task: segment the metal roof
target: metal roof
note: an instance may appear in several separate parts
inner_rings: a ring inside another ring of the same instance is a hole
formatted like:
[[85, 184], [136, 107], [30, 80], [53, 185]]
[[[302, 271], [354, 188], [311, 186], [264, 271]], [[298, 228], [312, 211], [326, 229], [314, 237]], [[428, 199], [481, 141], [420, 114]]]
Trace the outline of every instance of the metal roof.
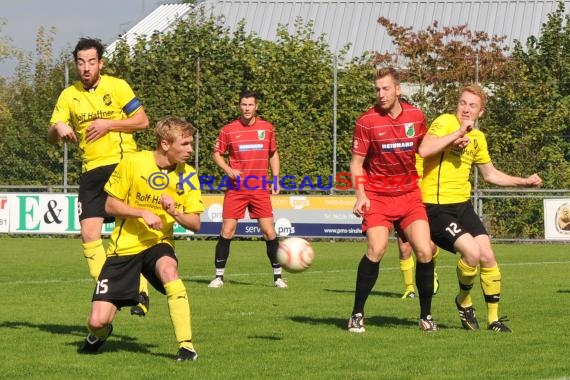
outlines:
[[[154, 32], [162, 33], [166, 32], [175, 21], [189, 13], [193, 8], [187, 4], [163, 4], [154, 9], [150, 14], [140, 21], [120, 37], [125, 38], [130, 47], [136, 42], [137, 38], [142, 37], [150, 37]], [[116, 40], [108, 46], [106, 50], [109, 55], [113, 53], [119, 41]]]
[[[325, 35], [333, 52], [337, 52], [350, 43], [348, 58], [354, 57], [370, 51], [393, 52], [392, 42], [385, 30], [377, 21], [382, 16], [403, 27], [410, 27], [414, 30], [423, 30], [437, 19], [440, 27], [465, 25], [472, 31], [485, 31], [490, 35], [507, 36], [506, 43], [511, 46], [516, 39], [524, 43], [530, 35], [539, 36], [542, 24], [546, 22], [548, 14], [555, 12], [558, 6], [557, 1], [521, 0], [485, 0], [473, 1], [451, 0], [395, 0], [371, 1], [355, 0], [351, 1], [329, 0], [279, 0], [273, 1], [251, 0], [204, 0], [197, 5], [206, 9], [206, 14], [219, 17], [222, 22], [232, 30], [241, 20], [245, 20], [245, 30], [267, 40], [275, 40], [278, 25], [286, 25], [289, 32], [293, 33], [296, 19], [301, 18], [304, 22], [313, 21], [315, 36]], [[150, 35], [155, 31], [164, 32], [172, 21], [193, 10], [193, 6], [186, 4], [162, 4], [125, 34], [128, 43], [132, 43], [137, 35]], [[570, 9], [570, 1], [564, 1], [566, 10]], [[112, 51], [115, 45], [113, 42], [107, 50]]]

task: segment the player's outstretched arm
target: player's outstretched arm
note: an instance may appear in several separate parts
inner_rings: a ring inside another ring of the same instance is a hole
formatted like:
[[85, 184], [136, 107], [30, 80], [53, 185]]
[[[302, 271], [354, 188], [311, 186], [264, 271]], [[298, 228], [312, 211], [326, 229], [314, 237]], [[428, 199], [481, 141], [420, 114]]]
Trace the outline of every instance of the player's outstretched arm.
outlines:
[[526, 178], [513, 176], [507, 174], [495, 168], [491, 161], [490, 163], [482, 164], [478, 165], [478, 168], [486, 182], [491, 183], [498, 186], [503, 186], [507, 187], [511, 186], [524, 187], [540, 187], [542, 184], [542, 179], [536, 173]]

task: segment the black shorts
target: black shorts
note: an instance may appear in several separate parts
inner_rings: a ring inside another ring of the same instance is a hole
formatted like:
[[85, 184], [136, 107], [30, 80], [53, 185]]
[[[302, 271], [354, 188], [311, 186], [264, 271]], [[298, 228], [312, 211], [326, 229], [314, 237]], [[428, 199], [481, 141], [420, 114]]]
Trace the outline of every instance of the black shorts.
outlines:
[[104, 187], [114, 170], [117, 164], [113, 164], [96, 168], [86, 172], [81, 175], [79, 183], [78, 206], [78, 210], [79, 220], [94, 217], [103, 217], [106, 223], [114, 222], [114, 218], [105, 212], [105, 204], [108, 194], [104, 191]]
[[124, 306], [133, 306], [139, 303], [139, 296], [140, 274], [144, 276], [155, 289], [165, 295], [164, 286], [156, 273], [155, 267], [157, 262], [161, 257], [168, 256], [173, 258], [178, 262], [177, 258], [172, 247], [164, 242], [151, 247], [146, 250], [134, 255], [122, 256], [109, 256], [106, 260], [99, 276], [95, 290], [93, 294], [92, 301], [100, 300], [113, 303], [119, 309]]
[[464, 234], [468, 233], [475, 237], [479, 235], [488, 234], [483, 224], [473, 208], [470, 201], [462, 203], [442, 205], [436, 204], [426, 204], [426, 209], [430, 227], [431, 238], [434, 243], [440, 247], [450, 252], [456, 253], [454, 246], [455, 241]]

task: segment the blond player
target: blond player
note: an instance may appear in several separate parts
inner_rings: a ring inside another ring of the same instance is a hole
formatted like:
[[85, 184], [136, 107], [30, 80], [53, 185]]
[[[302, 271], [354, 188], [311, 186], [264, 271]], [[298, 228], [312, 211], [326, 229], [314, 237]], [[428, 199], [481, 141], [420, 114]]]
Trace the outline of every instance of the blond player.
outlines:
[[195, 169], [185, 163], [191, 157], [194, 129], [190, 123], [175, 117], [169, 117], [158, 122], [156, 129], [157, 146], [155, 150], [134, 153], [120, 162], [104, 187], [108, 195], [105, 206], [106, 211], [117, 218], [116, 226], [112, 233], [105, 261], [94, 292], [91, 312], [88, 321], [89, 333], [80, 352], [95, 354], [113, 331], [112, 323], [119, 308], [136, 304], [138, 300], [139, 279], [142, 273], [155, 289], [166, 295], [170, 316], [178, 346], [177, 361], [196, 360], [197, 355], [192, 342], [190, 307], [186, 289], [178, 274], [178, 261], [174, 248], [173, 228], [175, 223], [195, 232], [200, 228], [200, 215], [204, 209]]
[[475, 122], [484, 114], [487, 96], [479, 85], [470, 85], [461, 89], [455, 114], [443, 114], [434, 120], [420, 146], [419, 153], [424, 159], [424, 170], [421, 186], [423, 200], [426, 205], [429, 221], [432, 241], [442, 248], [453, 253], [459, 252], [460, 256], [457, 265], [457, 275], [459, 283], [459, 294], [454, 298], [462, 326], [468, 330], [478, 330], [479, 326], [472, 303], [471, 292], [477, 272], [477, 267], [480, 266], [480, 281], [487, 307], [487, 329], [498, 332], [512, 332], [498, 316], [502, 276], [493, 251], [489, 235], [479, 217], [475, 212], [470, 200], [471, 192], [470, 175], [473, 165], [476, 165], [484, 180], [497, 186], [541, 186], [542, 180], [536, 173], [526, 178], [511, 176], [495, 168], [488, 151], [486, 137], [480, 130], [475, 128]]

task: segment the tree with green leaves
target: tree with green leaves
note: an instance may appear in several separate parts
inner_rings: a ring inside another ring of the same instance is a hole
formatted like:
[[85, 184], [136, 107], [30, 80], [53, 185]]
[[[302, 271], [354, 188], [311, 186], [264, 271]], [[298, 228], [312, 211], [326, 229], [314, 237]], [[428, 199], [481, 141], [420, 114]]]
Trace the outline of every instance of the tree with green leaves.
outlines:
[[[510, 172], [520, 174], [538, 172], [544, 180], [543, 187], [554, 189], [570, 189], [570, 16], [566, 13], [563, 1], [559, 3], [557, 10], [549, 16], [547, 21], [543, 24], [540, 36], [530, 36], [525, 43], [517, 42], [513, 50], [507, 71], [508, 75], [503, 82], [497, 83], [493, 89], [492, 100], [489, 104], [486, 123], [489, 139], [494, 142], [489, 146], [498, 166], [505, 168]], [[513, 237], [525, 236], [540, 237], [542, 229], [542, 200], [532, 200], [511, 199], [501, 202], [495, 201], [489, 202], [489, 210], [494, 216], [492, 222], [502, 234]]]

